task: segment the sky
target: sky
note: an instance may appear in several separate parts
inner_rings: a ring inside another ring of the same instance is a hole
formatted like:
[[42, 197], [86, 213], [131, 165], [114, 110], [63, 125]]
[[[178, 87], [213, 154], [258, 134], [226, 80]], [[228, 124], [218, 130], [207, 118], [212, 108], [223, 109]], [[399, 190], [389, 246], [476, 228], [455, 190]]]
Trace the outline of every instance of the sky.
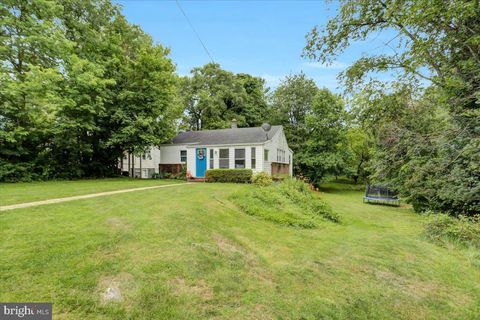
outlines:
[[[341, 91], [341, 86], [337, 78], [338, 74], [354, 61], [366, 53], [379, 52], [385, 49], [383, 43], [389, 40], [387, 35], [376, 36], [366, 42], [353, 44], [331, 65], [327, 66], [301, 57], [302, 51], [306, 43], [305, 36], [315, 25], [324, 26], [331, 17], [335, 16], [338, 5], [332, 1], [191, 1], [180, 0], [180, 4], [214, 61], [220, 64], [222, 68], [237, 73], [247, 73], [265, 78], [268, 87], [275, 88], [285, 76], [302, 71], [316, 82], [319, 87], [325, 87], [337, 92]], [[152, 36], [155, 42], [171, 48], [170, 56], [177, 66], [177, 72], [181, 75], [188, 75], [191, 69], [209, 63], [210, 59], [175, 1], [133, 1], [117, 0], [129, 22], [138, 25], [146, 32]]]

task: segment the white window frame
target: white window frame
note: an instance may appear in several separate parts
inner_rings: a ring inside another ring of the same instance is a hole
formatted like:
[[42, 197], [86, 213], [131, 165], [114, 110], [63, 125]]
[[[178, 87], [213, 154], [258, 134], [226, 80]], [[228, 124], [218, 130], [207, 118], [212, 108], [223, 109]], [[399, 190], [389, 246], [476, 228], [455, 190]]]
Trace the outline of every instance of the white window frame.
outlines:
[[[234, 151], [234, 165], [235, 169], [245, 169], [246, 167], [246, 149], [244, 148], [235, 148]], [[237, 157], [237, 151], [242, 151], [243, 149], [243, 158], [239, 157]], [[237, 167], [237, 161], [243, 161], [243, 166], [239, 167]]]
[[[187, 161], [187, 150], [180, 150], [180, 162], [182, 163], [186, 163]], [[184, 156], [181, 154], [184, 153]], [[185, 158], [184, 159], [184, 160], [181, 159]]]
[[[219, 169], [229, 169], [230, 167], [229, 158], [230, 160], [229, 153], [230, 152], [229, 148], [221, 148], [223, 149], [219, 149]], [[222, 159], [222, 151], [226, 151], [227, 157], [225, 158], [224, 156]], [[224, 164], [222, 167], [222, 161], [225, 162], [226, 160], [227, 165], [225, 166]]]

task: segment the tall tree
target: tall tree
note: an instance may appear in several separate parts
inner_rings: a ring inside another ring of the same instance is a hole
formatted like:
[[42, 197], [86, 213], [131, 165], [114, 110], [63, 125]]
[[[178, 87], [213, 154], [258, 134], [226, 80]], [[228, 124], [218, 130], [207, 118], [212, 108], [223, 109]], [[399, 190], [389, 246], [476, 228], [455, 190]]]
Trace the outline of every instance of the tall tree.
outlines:
[[153, 40], [139, 28], [129, 24], [121, 14], [119, 7], [106, 0], [66, 0], [33, 2], [25, 1], [4, 1], [0, 8], [2, 15], [2, 25], [0, 42], [1, 76], [0, 100], [2, 104], [0, 122], [2, 147], [0, 153], [0, 180], [62, 177], [103, 176], [113, 174], [119, 158], [124, 150], [131, 149], [135, 151], [168, 138], [173, 132], [171, 119], [180, 113], [175, 96], [176, 77], [173, 64], [167, 56], [168, 50], [153, 44]]
[[327, 89], [320, 89], [316, 95], [312, 104], [312, 110], [306, 117], [307, 134], [304, 139], [302, 146], [302, 152], [296, 156], [299, 169], [302, 175], [304, 175], [317, 185], [321, 183], [322, 179], [329, 175], [339, 175], [344, 173], [348, 156], [347, 150], [346, 129], [346, 120], [345, 105], [340, 97], [332, 93]]
[[231, 120], [235, 118], [238, 122], [240, 126], [255, 126], [260, 124], [266, 116], [267, 108], [265, 96], [266, 92], [263, 80], [246, 74], [237, 74], [221, 69], [219, 64], [210, 63], [201, 67], [195, 68], [191, 71], [192, 77], [183, 77], [181, 93], [185, 107], [187, 127], [193, 130], [226, 128], [230, 126]]
[[[273, 93], [271, 97], [272, 123], [275, 124], [283, 125], [290, 147], [295, 155], [295, 159], [300, 158], [304, 150], [303, 145], [308, 136], [309, 131], [307, 126], [306, 119], [312, 112], [314, 99], [319, 91], [318, 87], [312, 79], [307, 78], [304, 73], [293, 75], [289, 75], [283, 80]], [[294, 160], [294, 169], [298, 174], [298, 162]]]
[[49, 139], [54, 133], [54, 125], [56, 121], [56, 115], [67, 102], [62, 99], [61, 84], [63, 77], [60, 64], [68, 56], [67, 52], [71, 49], [72, 43], [67, 40], [60, 24], [54, 20], [63, 13], [63, 7], [57, 3], [53, 2], [3, 1], [0, 5], [0, 140], [0, 180], [16, 180], [26, 175], [41, 177], [48, 174], [47, 163], [44, 158], [45, 149], [49, 147]]
[[[428, 80], [432, 87], [427, 93], [429, 99], [435, 100], [432, 105], [444, 105], [449, 111], [451, 128], [442, 132], [434, 142], [437, 146], [428, 161], [418, 161], [417, 157], [407, 157], [400, 160], [403, 165], [414, 164], [426, 183], [411, 183], [409, 188], [403, 188], [409, 198], [415, 197], [418, 208], [428, 208], [451, 212], [472, 214], [480, 212], [480, 199], [474, 195], [480, 193], [480, 172], [478, 165], [480, 161], [480, 39], [480, 5], [478, 1], [435, 1], [423, 0], [408, 2], [397, 0], [370, 1], [366, 0], [343, 0], [338, 15], [330, 20], [324, 29], [314, 28], [309, 35], [305, 55], [323, 62], [331, 62], [353, 42], [367, 39], [369, 36], [386, 30], [394, 33], [390, 42], [401, 49], [391, 50], [391, 54], [367, 55], [359, 59], [343, 74], [348, 89], [358, 88], [369, 73], [394, 69], [401, 72], [399, 79], [403, 82], [408, 81], [413, 84], [422, 79]], [[406, 175], [401, 179], [400, 186], [409, 181], [418, 181], [411, 175]], [[424, 194], [428, 189], [428, 196]]]

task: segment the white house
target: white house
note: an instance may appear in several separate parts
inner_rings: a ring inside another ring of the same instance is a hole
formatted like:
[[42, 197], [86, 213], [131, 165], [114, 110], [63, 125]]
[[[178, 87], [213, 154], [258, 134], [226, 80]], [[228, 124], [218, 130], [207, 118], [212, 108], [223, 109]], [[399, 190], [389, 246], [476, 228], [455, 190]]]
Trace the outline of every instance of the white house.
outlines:
[[[151, 177], [153, 173], [163, 172], [178, 173], [185, 164], [189, 173], [193, 178], [203, 178], [207, 169], [232, 169], [243, 168], [252, 169], [254, 173], [266, 172], [272, 175], [278, 175], [285, 174], [292, 175], [292, 169], [293, 153], [289, 147], [282, 126], [271, 126], [265, 123], [262, 127], [238, 128], [234, 120], [230, 129], [223, 129], [182, 132], [172, 139], [172, 143], [151, 148], [147, 154], [129, 160], [135, 163], [135, 176], [145, 178]], [[122, 171], [128, 171], [128, 158], [124, 157]]]

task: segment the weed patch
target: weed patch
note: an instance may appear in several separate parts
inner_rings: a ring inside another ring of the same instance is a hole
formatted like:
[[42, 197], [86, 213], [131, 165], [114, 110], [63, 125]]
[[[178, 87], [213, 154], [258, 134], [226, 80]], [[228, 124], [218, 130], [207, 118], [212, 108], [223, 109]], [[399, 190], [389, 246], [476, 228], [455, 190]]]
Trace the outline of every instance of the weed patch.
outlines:
[[319, 198], [310, 190], [308, 185], [301, 181], [293, 179], [287, 179], [278, 184], [266, 187], [257, 187], [244, 191], [235, 193], [231, 196], [231, 200], [244, 212], [250, 215], [259, 217], [279, 224], [304, 228], [315, 228], [321, 220], [328, 220], [334, 222], [339, 222], [339, 216], [332, 211], [330, 207]]
[[441, 243], [449, 242], [456, 243], [463, 246], [473, 246], [480, 250], [480, 216], [469, 217], [465, 216], [460, 216], [457, 218], [444, 214], [436, 214], [431, 216], [427, 223], [424, 226], [424, 234], [431, 240]]

